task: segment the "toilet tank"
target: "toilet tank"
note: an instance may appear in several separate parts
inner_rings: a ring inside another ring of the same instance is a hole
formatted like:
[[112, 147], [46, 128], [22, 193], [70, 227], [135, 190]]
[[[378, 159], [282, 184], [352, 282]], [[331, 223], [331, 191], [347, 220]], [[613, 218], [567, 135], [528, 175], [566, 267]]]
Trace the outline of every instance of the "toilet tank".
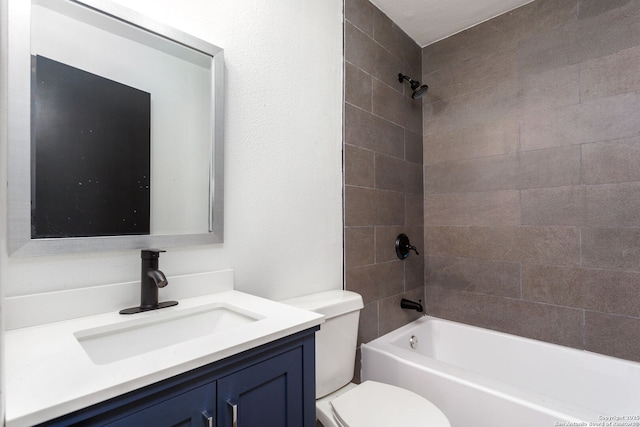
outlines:
[[359, 313], [363, 306], [362, 296], [354, 292], [338, 290], [323, 292], [286, 300], [281, 302], [321, 314], [325, 315], [325, 321], [316, 334], [316, 398], [320, 398], [342, 387], [350, 382], [353, 376], [356, 350], [359, 318]]

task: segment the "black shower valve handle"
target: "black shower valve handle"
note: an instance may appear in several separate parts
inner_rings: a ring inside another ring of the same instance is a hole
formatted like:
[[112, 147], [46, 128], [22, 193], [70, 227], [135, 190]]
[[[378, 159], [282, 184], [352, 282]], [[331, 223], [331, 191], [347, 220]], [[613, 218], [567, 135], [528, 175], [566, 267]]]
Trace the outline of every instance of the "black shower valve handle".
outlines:
[[395, 246], [396, 250], [396, 254], [399, 259], [403, 260], [407, 258], [410, 250], [414, 251], [416, 255], [419, 255], [417, 248], [411, 244], [409, 239], [407, 235], [403, 234], [399, 234], [396, 239]]
[[420, 255], [416, 247], [411, 245], [406, 245], [406, 246], [408, 250], [412, 250], [414, 251], [416, 255]]

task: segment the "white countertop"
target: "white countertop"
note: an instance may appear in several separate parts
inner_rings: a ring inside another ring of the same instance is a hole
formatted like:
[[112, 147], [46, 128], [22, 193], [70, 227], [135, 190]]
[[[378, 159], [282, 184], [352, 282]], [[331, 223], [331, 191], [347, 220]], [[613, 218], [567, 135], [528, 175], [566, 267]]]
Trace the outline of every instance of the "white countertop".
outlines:
[[[322, 315], [233, 290], [208, 295], [181, 299], [177, 306], [127, 316], [113, 312], [7, 331], [5, 335], [5, 373], [6, 427], [28, 426], [43, 422], [207, 364], [320, 324], [325, 320]], [[218, 302], [222, 302], [239, 306], [261, 315], [260, 320], [228, 330], [194, 339], [105, 364], [94, 364], [73, 334], [79, 331], [129, 321], [134, 315], [139, 318], [177, 311]]]

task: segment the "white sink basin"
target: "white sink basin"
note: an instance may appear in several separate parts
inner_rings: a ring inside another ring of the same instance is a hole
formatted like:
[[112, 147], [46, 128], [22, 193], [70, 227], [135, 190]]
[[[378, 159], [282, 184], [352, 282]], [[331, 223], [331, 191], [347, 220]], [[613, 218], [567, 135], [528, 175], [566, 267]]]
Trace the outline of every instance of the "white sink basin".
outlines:
[[203, 306], [183, 309], [177, 308], [167, 312], [157, 311], [147, 312], [141, 317], [112, 324], [78, 331], [74, 333], [76, 339], [94, 363], [99, 365], [106, 364], [190, 340], [227, 331], [260, 320], [263, 316], [230, 304], [219, 302]]

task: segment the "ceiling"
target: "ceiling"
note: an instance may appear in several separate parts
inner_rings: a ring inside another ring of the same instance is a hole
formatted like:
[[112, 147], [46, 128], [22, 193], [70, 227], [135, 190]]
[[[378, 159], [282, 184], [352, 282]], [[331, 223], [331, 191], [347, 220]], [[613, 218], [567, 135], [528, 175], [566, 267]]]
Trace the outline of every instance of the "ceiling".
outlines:
[[528, 3], [534, 0], [369, 0], [374, 4], [410, 36], [419, 45], [423, 47], [504, 13]]

